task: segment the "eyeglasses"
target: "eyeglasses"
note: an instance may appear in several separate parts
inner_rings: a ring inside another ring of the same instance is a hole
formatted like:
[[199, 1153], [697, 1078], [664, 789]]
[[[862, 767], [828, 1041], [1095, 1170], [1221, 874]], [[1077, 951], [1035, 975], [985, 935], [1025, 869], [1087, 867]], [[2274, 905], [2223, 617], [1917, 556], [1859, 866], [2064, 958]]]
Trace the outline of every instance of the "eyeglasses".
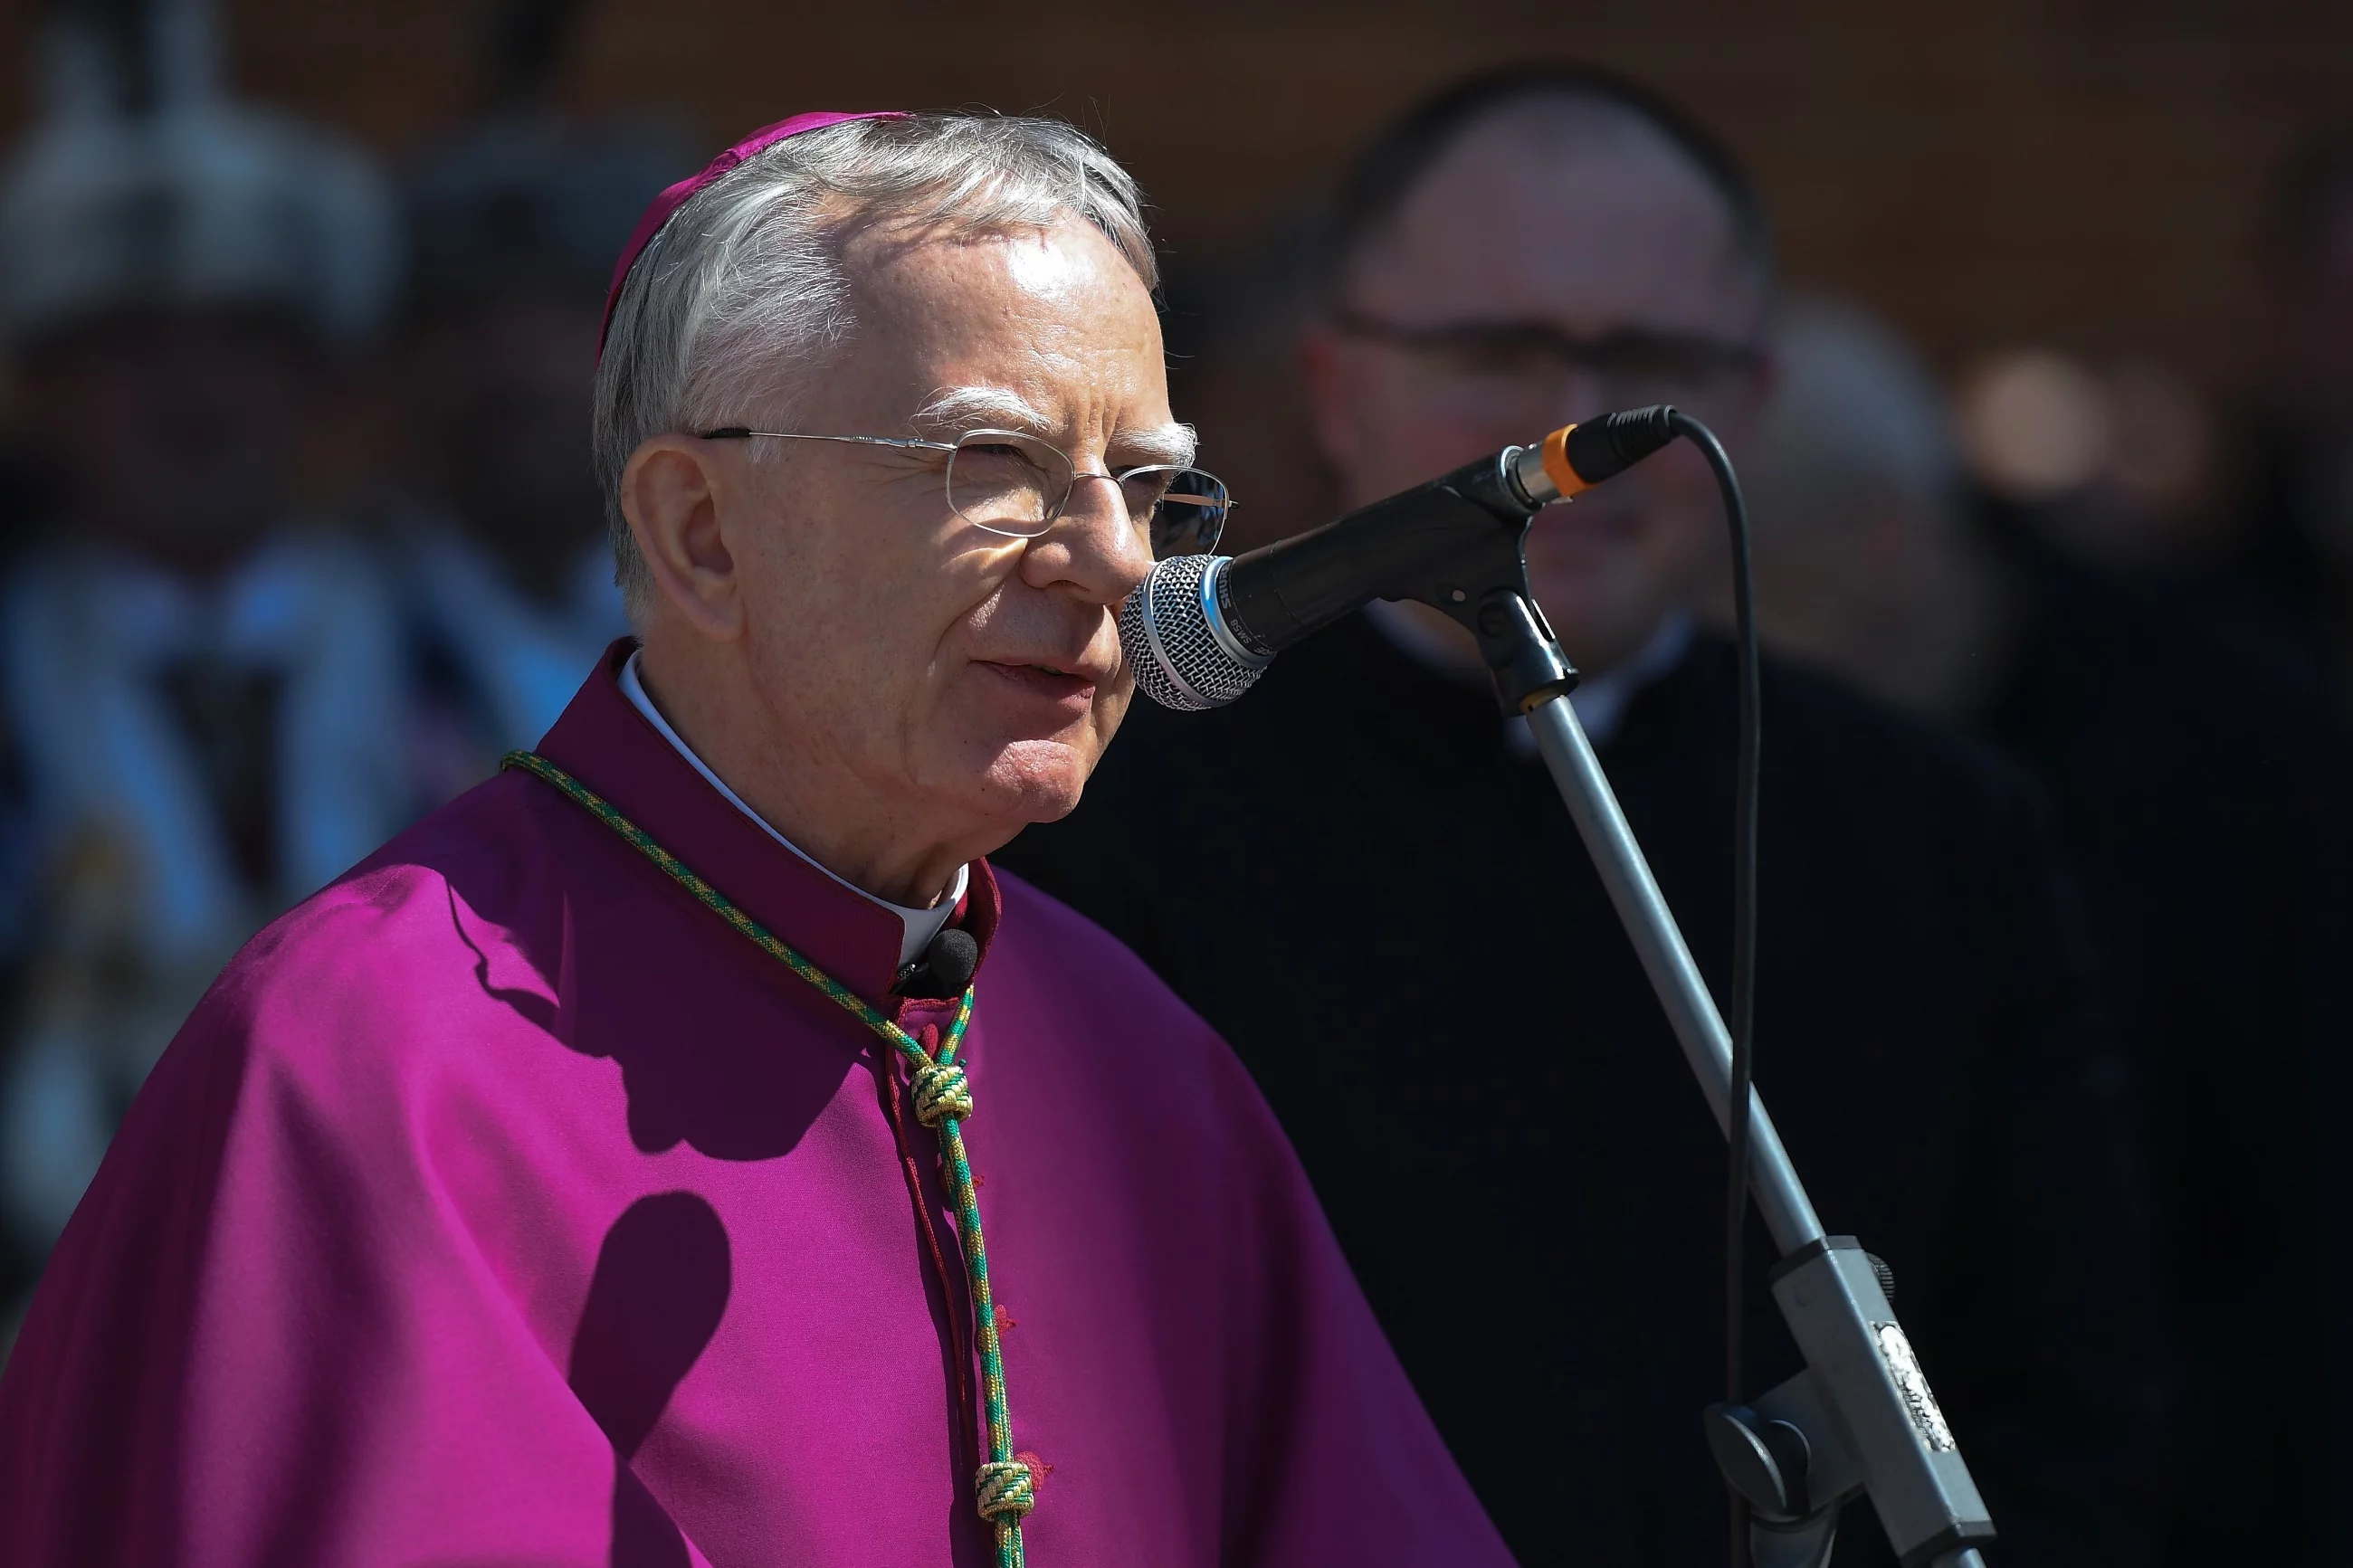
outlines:
[[944, 489], [948, 505], [958, 517], [985, 531], [1008, 537], [1034, 538], [1042, 535], [1061, 517], [1079, 479], [1104, 479], [1118, 486], [1130, 521], [1147, 530], [1155, 559], [1208, 552], [1215, 548], [1233, 503], [1223, 482], [1200, 469], [1176, 465], [1147, 465], [1115, 473], [1081, 473], [1070, 457], [1050, 443], [1019, 432], [989, 429], [969, 430], [951, 444], [915, 438], [797, 434], [727, 426], [699, 433], [703, 439], [768, 438], [849, 443], [946, 455]]
[[1522, 399], [1552, 396], [1573, 374], [1585, 373], [1601, 383], [1601, 395], [1612, 408], [1703, 400], [1734, 376], [1756, 372], [1764, 363], [1763, 352], [1752, 345], [1699, 335], [1630, 329], [1588, 338], [1575, 336], [1542, 322], [1508, 321], [1407, 327], [1351, 310], [1341, 310], [1332, 322], [1344, 334], [1389, 345], [1412, 353], [1465, 390]]

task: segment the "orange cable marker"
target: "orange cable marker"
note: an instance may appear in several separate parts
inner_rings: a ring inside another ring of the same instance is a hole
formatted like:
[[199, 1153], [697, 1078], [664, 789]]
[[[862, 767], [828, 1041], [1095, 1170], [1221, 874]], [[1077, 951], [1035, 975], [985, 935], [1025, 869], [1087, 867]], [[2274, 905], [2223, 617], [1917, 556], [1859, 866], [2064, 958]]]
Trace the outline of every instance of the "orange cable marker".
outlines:
[[1572, 425], [1556, 430], [1546, 437], [1542, 444], [1542, 464], [1546, 476], [1556, 488], [1562, 499], [1570, 497], [1590, 487], [1589, 483], [1577, 472], [1567, 456], [1566, 442], [1570, 433], [1578, 426]]

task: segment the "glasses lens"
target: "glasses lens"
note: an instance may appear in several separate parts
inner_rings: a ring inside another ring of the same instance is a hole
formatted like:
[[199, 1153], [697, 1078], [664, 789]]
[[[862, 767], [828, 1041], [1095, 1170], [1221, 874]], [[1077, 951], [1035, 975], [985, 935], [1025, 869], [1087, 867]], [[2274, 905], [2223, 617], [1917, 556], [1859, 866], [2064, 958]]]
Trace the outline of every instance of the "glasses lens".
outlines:
[[1216, 548], [1232, 502], [1224, 483], [1199, 469], [1150, 468], [1134, 471], [1123, 479], [1130, 517], [1147, 521], [1155, 559], [1205, 553]]
[[1042, 535], [1060, 510], [1073, 483], [1073, 470], [1068, 458], [1051, 445], [1018, 433], [983, 429], [961, 437], [950, 459], [947, 479], [948, 500], [953, 510], [966, 521], [988, 531], [1018, 537]]

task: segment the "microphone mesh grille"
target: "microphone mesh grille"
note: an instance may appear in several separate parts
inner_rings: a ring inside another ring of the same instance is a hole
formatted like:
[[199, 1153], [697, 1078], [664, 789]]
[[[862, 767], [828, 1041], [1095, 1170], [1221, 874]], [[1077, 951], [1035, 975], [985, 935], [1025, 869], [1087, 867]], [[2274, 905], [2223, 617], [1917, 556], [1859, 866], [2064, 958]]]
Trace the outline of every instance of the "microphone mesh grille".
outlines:
[[1222, 646], [1212, 630], [1202, 590], [1204, 575], [1227, 557], [1191, 555], [1164, 560], [1129, 597], [1121, 613], [1120, 628], [1124, 654], [1141, 690], [1161, 705], [1179, 710], [1199, 710], [1230, 702], [1246, 691], [1264, 670], [1265, 663], [1242, 660]]

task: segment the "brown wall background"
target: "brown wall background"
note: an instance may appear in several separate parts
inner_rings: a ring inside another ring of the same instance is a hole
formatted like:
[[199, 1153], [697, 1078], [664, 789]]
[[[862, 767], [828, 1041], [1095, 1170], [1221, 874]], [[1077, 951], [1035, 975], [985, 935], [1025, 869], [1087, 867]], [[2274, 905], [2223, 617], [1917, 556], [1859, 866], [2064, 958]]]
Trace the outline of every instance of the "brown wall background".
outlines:
[[[1352, 143], [1413, 95], [1466, 68], [1537, 52], [1576, 53], [1641, 75], [1684, 100], [1753, 160], [1774, 203], [1793, 278], [1853, 294], [1890, 313], [1948, 363], [1985, 349], [2038, 341], [2094, 353], [2148, 352], [2227, 383], [2258, 303], [2248, 263], [2251, 229], [2269, 168], [2300, 128], [2353, 108], [2353, 5], [2337, 0], [1989, 0], [1964, 8], [1815, 0], [1780, 5], [1686, 0], [1611, 8], [1461, 0], [1445, 4], [1009, 4], [874, 3], [828, 6], [734, 0], [607, 0], [591, 14], [566, 91], [578, 108], [676, 110], [714, 148], [740, 131], [807, 107], [983, 105], [1061, 113], [1099, 133], [1144, 180], [1178, 268], [1229, 255], [1315, 190]], [[340, 124], [391, 154], [415, 146], [469, 109], [476, 90], [475, 0], [223, 0], [232, 76], [243, 91]], [[37, 5], [15, 0], [0, 21], [0, 129], [28, 117]]]

